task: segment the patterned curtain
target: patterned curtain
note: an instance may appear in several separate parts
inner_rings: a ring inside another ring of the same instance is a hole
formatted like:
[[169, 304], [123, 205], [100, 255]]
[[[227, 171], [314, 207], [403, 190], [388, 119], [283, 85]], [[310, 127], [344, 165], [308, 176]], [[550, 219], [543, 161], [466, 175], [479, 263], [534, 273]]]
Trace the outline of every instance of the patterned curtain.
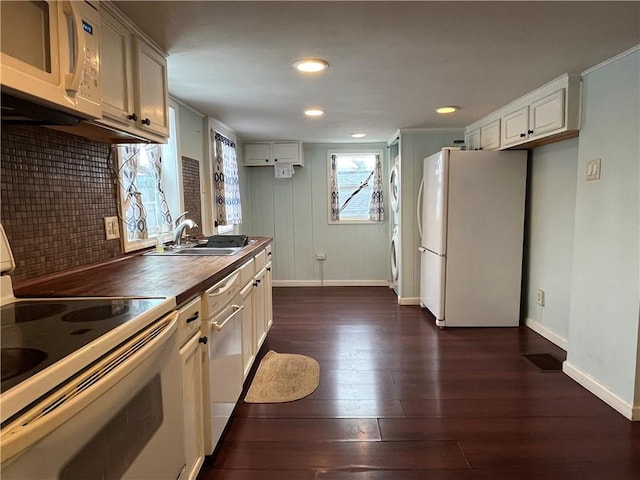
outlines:
[[128, 234], [128, 238], [132, 240], [140, 240], [148, 238], [147, 218], [147, 213], [142, 201], [142, 196], [136, 185], [140, 156], [141, 145], [122, 145], [122, 168], [121, 166], [123, 184], [125, 219]]
[[159, 206], [159, 211], [156, 212], [158, 227], [162, 229], [162, 231], [170, 231], [173, 223], [167, 200], [162, 185], [162, 145], [158, 144], [147, 145], [146, 153], [153, 166], [153, 171], [156, 184], [156, 195], [157, 203]]
[[330, 184], [331, 193], [330, 216], [332, 221], [340, 221], [340, 209], [339, 200], [338, 181], [336, 167], [336, 156], [332, 154], [331, 159]]
[[235, 143], [211, 129], [210, 133], [212, 142], [214, 146], [213, 171], [214, 191], [216, 207], [216, 218], [218, 225], [233, 225], [242, 223], [242, 215], [239, 185], [238, 168], [236, 156]]
[[384, 220], [383, 187], [382, 186], [382, 168], [380, 155], [376, 153], [376, 158], [373, 188], [369, 209], [369, 220], [374, 221], [378, 221], [380, 222]]

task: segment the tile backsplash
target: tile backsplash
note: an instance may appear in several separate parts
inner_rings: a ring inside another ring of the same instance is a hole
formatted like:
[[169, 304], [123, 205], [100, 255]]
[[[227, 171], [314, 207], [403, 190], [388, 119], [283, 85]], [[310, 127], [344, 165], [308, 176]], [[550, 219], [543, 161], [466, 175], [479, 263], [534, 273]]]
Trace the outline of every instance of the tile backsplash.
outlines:
[[200, 162], [196, 160], [182, 156], [182, 171], [184, 199], [184, 209], [188, 211], [187, 218], [194, 220], [198, 225], [198, 227], [190, 230], [189, 234], [195, 236], [201, 236], [202, 232], [201, 192], [200, 173]]
[[0, 218], [8, 237], [16, 263], [16, 269], [11, 275], [15, 282], [118, 257], [121, 253], [120, 240], [105, 240], [104, 216], [117, 216], [117, 192], [108, 161], [110, 146], [72, 135], [37, 126], [2, 125], [1, 139], [0, 184], [1, 201]]

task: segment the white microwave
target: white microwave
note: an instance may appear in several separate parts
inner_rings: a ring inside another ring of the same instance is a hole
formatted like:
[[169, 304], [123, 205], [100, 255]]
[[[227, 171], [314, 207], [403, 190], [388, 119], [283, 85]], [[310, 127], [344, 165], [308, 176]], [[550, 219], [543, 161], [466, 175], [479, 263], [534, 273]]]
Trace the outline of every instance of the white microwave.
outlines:
[[4, 1], [0, 1], [1, 36], [0, 43], [0, 79], [3, 93], [24, 99], [86, 119], [100, 118], [102, 114], [101, 104], [99, 35], [100, 21], [98, 2], [76, 1]]

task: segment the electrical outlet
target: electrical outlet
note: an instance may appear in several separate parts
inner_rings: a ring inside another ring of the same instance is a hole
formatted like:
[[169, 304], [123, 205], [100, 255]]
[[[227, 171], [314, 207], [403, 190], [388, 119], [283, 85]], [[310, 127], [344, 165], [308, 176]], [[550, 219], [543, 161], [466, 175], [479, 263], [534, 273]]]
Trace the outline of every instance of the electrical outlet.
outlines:
[[120, 238], [119, 226], [118, 221], [118, 217], [114, 216], [110, 217], [104, 217], [105, 231], [105, 236], [106, 240], [116, 239]]
[[536, 292], [536, 303], [542, 306], [546, 305], [545, 304], [545, 294], [544, 290], [538, 289]]
[[316, 252], [316, 260], [317, 260], [321, 261], [326, 260], [326, 254], [322, 252], [318, 252], [317, 254]]

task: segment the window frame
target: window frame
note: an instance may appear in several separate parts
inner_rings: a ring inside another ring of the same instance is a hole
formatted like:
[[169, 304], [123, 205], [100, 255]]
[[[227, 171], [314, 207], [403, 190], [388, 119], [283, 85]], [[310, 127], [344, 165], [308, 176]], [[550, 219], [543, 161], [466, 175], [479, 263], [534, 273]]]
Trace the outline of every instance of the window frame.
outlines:
[[364, 155], [379, 155], [382, 163], [382, 178], [383, 192], [386, 192], [386, 184], [385, 159], [383, 150], [374, 148], [365, 148], [361, 149], [354, 149], [342, 150], [344, 149], [331, 150], [327, 152], [326, 168], [327, 168], [326, 186], [327, 200], [327, 220], [329, 225], [379, 225], [387, 220], [380, 221], [365, 219], [356, 219], [334, 220], [331, 217], [331, 159], [333, 155], [353, 156]]
[[[163, 168], [162, 183], [168, 201], [172, 200], [169, 206], [174, 225], [171, 225], [170, 231], [165, 231], [161, 233], [164, 244], [173, 240], [173, 233], [176, 218], [172, 215], [177, 215], [183, 211], [184, 203], [184, 197], [182, 181], [182, 167], [179, 138], [179, 109], [177, 103], [169, 102], [169, 117], [172, 117], [171, 110], [173, 110], [174, 124], [170, 122], [169, 129], [170, 135], [175, 135], [175, 164], [170, 167], [175, 178], [169, 180]], [[153, 247], [156, 243], [157, 231], [147, 231], [147, 239], [128, 239], [121, 173], [123, 163], [122, 152], [118, 145], [114, 145], [115, 154], [115, 172], [118, 188], [118, 204], [121, 246], [124, 252], [127, 253]], [[173, 191], [170, 195], [166, 194], [169, 186]], [[171, 142], [160, 144], [163, 148]], [[176, 206], [178, 211], [174, 212]]]

